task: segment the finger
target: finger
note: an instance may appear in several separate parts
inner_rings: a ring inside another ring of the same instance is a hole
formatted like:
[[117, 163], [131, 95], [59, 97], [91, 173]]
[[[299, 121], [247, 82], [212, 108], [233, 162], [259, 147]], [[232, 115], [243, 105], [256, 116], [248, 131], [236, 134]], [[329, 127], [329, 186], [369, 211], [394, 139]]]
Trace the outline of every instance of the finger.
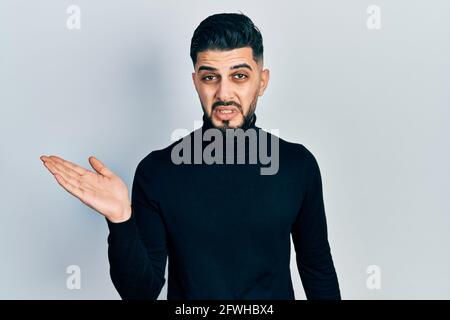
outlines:
[[51, 155], [53, 156], [47, 157], [62, 164], [66, 166], [76, 172], [80, 175], [84, 175], [92, 171], [90, 171], [78, 165], [67, 160], [61, 158], [57, 156]]
[[93, 156], [91, 156], [90, 158], [89, 156], [89, 161], [94, 170], [100, 174], [107, 177], [112, 177], [113, 173], [113, 172], [108, 169], [102, 162]]
[[68, 174], [63, 170], [61, 168], [62, 165], [58, 163], [53, 162], [49, 161], [46, 161], [45, 165], [54, 175], [58, 175], [73, 186], [79, 188], [83, 190], [91, 190], [92, 186], [88, 183], [85, 181], [81, 180], [79, 175], [73, 176], [69, 174]]
[[47, 160], [43, 162], [44, 166], [53, 174], [59, 173], [60, 171], [59, 169], [55, 167], [54, 162], [50, 160]]
[[84, 198], [84, 191], [81, 189], [73, 185], [65, 179], [60, 175], [58, 174], [56, 174], [54, 175], [58, 183], [67, 191], [73, 195], [81, 200]]
[[80, 179], [81, 176], [77, 172], [62, 164], [58, 161], [54, 161], [53, 164], [53, 165], [62, 172], [71, 177], [75, 179]]

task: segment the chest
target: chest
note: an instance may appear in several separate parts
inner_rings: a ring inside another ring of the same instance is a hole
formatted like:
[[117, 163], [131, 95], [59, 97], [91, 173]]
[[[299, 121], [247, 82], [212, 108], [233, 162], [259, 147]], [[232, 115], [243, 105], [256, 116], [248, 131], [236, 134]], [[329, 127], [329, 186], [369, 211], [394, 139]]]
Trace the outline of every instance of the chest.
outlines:
[[212, 165], [210, 166], [192, 166], [188, 168], [180, 168], [179, 176], [183, 176], [176, 185], [170, 186], [170, 191], [164, 193], [170, 195], [161, 204], [162, 212], [169, 234], [175, 234], [177, 239], [191, 243], [195, 239], [202, 241], [222, 241], [234, 236], [238, 242], [252, 238], [260, 238], [283, 236], [290, 232], [290, 228], [298, 213], [304, 191], [301, 182], [297, 177], [280, 172], [276, 175], [260, 175], [260, 168], [256, 165]]

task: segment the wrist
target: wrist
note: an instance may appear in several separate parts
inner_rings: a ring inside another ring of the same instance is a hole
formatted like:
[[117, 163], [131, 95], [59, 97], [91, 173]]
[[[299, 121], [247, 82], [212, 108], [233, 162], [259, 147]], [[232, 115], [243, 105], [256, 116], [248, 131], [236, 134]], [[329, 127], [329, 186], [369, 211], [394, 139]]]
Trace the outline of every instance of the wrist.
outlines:
[[130, 204], [123, 212], [121, 215], [113, 217], [107, 217], [107, 219], [113, 223], [120, 223], [125, 222], [130, 219], [132, 210]]

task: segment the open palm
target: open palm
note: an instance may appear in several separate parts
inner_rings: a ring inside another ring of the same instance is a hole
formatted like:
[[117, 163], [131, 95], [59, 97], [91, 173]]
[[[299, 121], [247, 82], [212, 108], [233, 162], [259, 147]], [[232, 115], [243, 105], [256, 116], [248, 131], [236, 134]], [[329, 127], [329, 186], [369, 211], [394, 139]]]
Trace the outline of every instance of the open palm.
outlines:
[[93, 156], [89, 157], [89, 161], [95, 172], [84, 168], [80, 166], [57, 156], [41, 156], [40, 158], [43, 162], [46, 168], [50, 171], [61, 186], [67, 191], [79, 199], [84, 203], [104, 216], [113, 222], [121, 222], [127, 220], [131, 214], [131, 207], [128, 195], [128, 191], [127, 187], [123, 181], [111, 171], [99, 160]]

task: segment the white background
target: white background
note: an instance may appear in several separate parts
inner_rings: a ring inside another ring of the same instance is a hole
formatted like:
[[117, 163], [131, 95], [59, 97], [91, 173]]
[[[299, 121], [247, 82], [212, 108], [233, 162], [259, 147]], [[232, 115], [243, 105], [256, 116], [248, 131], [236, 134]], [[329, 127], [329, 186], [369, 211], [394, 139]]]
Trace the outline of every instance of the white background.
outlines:
[[[201, 121], [202, 110], [191, 79], [192, 65], [188, 51], [192, 34], [201, 20], [214, 13], [243, 11], [262, 31], [265, 49], [265, 66], [271, 70], [271, 81], [256, 110], [259, 127], [278, 128], [283, 139], [305, 145], [317, 158], [322, 176], [330, 244], [343, 299], [450, 299], [449, 109], [450, 103], [450, 1], [269, 1], [99, 1], [37, 1], [1, 0], [0, 5], [0, 280], [0, 299], [119, 299], [110, 279], [106, 241], [108, 230], [104, 218], [62, 189], [38, 157], [42, 155], [58, 155], [91, 169], [87, 160], [93, 154], [123, 179], [130, 188], [137, 163], [151, 151], [170, 145], [170, 134], [177, 128], [194, 129], [194, 121]], [[68, 30], [66, 8], [73, 3], [81, 8], [81, 30]], [[68, 290], [66, 267], [75, 264], [81, 267], [81, 290]], [[371, 290], [366, 286], [367, 268], [370, 264], [381, 267], [381, 290]], [[381, 8], [381, 30], [368, 30], [366, 9], [373, 3]], [[305, 298], [292, 254], [291, 266], [296, 299]], [[166, 299], [167, 281], [159, 298]]]

